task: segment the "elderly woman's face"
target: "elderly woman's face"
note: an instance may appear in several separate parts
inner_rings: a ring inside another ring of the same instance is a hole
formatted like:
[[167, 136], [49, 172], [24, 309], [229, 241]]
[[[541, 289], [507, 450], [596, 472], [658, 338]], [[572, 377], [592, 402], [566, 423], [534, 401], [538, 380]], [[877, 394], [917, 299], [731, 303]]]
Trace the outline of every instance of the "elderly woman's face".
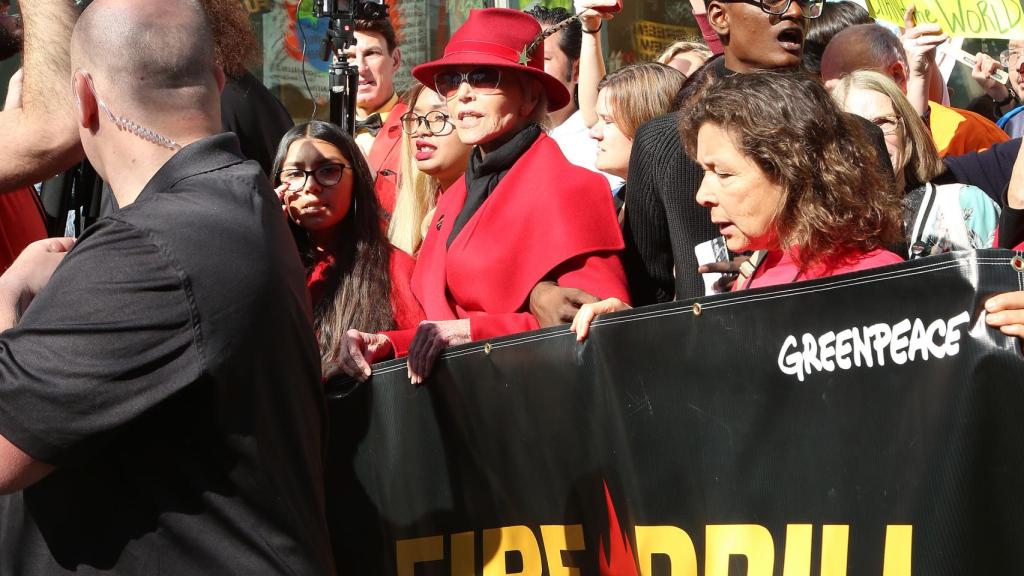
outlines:
[[775, 222], [784, 200], [784, 192], [782, 186], [770, 180], [767, 174], [748, 156], [737, 147], [730, 133], [715, 124], [705, 122], [699, 130], [697, 141], [697, 160], [706, 172], [696, 196], [697, 203], [710, 209], [712, 222], [718, 226], [730, 250], [734, 252], [779, 248]]
[[895, 110], [892, 101], [885, 94], [872, 90], [852, 87], [848, 90], [843, 107], [846, 112], [858, 115], [874, 123], [882, 130], [886, 146], [894, 172], [898, 175], [902, 174], [909, 159], [904, 152], [906, 145], [906, 135], [904, 125], [900, 117]]
[[[521, 75], [508, 69], [502, 69], [499, 83], [496, 90], [477, 90], [467, 82], [462, 82], [454, 94], [448, 101], [448, 108], [455, 125], [460, 140], [467, 145], [479, 145], [486, 151], [503, 143], [524, 127], [538, 102], [539, 84], [524, 92]], [[464, 66], [453, 68], [455, 72], [466, 73], [470, 72], [480, 66]]]

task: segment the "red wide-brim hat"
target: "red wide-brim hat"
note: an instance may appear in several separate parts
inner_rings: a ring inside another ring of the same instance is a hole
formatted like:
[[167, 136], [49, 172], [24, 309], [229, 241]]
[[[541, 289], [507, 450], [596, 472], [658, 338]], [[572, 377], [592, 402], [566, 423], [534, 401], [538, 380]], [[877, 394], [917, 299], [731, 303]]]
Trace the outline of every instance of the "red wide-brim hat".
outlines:
[[547, 95], [548, 111], [554, 111], [563, 108], [571, 101], [571, 95], [562, 83], [544, 71], [544, 42], [540, 39], [529, 55], [523, 52], [538, 38], [543, 29], [534, 17], [518, 10], [499, 8], [472, 9], [466, 22], [456, 30], [445, 47], [443, 56], [439, 59], [416, 66], [412, 71], [414, 77], [428, 87], [434, 89], [434, 74], [447, 68], [469, 65], [484, 65], [518, 71], [534, 78], [542, 84]]

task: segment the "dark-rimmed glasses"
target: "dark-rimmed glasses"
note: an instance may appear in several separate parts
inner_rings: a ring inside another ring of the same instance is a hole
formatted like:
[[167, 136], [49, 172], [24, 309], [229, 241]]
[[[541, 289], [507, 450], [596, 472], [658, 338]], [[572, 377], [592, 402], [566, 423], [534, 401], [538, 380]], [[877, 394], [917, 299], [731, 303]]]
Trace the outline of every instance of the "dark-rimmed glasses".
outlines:
[[277, 172], [277, 177], [282, 184], [287, 184], [288, 190], [293, 192], [301, 190], [305, 187], [309, 176], [312, 175], [316, 182], [323, 187], [328, 187], [333, 186], [339, 183], [343, 175], [344, 169], [350, 167], [340, 163], [328, 163], [320, 166], [313, 170], [304, 170], [297, 168], [289, 168], [283, 169]]
[[435, 136], [443, 136], [451, 133], [455, 126], [449, 120], [449, 115], [439, 111], [435, 110], [421, 116], [411, 111], [404, 114], [400, 117], [401, 126], [404, 132], [411, 136], [415, 135], [418, 131], [421, 125], [425, 126], [430, 135]]
[[447, 100], [452, 99], [458, 91], [463, 82], [468, 83], [475, 92], [482, 94], [492, 94], [497, 91], [501, 78], [501, 72], [499, 68], [491, 67], [478, 67], [466, 73], [449, 70], [436, 73], [434, 77], [435, 91]]
[[[724, 0], [727, 2], [743, 2], [758, 5], [763, 12], [772, 15], [784, 15], [789, 9], [793, 0]], [[803, 17], [809, 19], [814, 19], [820, 16], [824, 8], [824, 0], [796, 0], [803, 10]]]

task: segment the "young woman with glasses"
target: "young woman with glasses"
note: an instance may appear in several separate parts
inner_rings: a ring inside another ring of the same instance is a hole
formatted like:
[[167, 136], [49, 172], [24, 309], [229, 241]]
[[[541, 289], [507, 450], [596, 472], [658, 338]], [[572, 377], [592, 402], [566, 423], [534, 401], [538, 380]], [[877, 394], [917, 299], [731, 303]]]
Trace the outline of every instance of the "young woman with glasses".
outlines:
[[392, 244], [410, 254], [416, 255], [425, 235], [430, 216], [440, 194], [451, 186], [465, 171], [472, 147], [461, 142], [455, 132], [453, 122], [448, 114], [445, 100], [418, 82], [414, 82], [404, 100], [412, 104], [412, 109], [401, 116], [403, 133], [400, 156], [399, 180], [396, 206], [389, 225], [388, 236]]
[[414, 265], [412, 258], [389, 244], [380, 224], [380, 211], [368, 165], [352, 137], [332, 124], [314, 121], [291, 128], [280, 142], [274, 164], [274, 184], [292, 228], [306, 270], [324, 375], [337, 363], [337, 355], [342, 336], [351, 327], [373, 326], [376, 331], [415, 327], [423, 317], [420, 308], [412, 294], [409, 283]]
[[860, 70], [843, 77], [832, 87], [832, 95], [845, 110], [870, 120], [882, 130], [897, 182], [897, 191], [903, 194], [905, 227], [908, 248], [907, 257], [914, 258], [956, 250], [986, 248], [993, 246], [1000, 208], [985, 192], [973, 186], [958, 184], [936, 186], [930, 181], [945, 170], [933, 140], [924, 123], [900, 89], [891, 79], [877, 72]]

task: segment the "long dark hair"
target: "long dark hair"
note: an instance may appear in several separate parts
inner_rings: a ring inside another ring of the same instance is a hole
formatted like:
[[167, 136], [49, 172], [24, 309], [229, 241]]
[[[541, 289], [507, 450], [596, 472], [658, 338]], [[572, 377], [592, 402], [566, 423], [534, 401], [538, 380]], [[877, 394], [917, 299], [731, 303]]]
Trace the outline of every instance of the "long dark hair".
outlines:
[[[327, 271], [326, 288], [319, 302], [314, 303], [314, 318], [323, 366], [335, 362], [342, 337], [350, 327], [366, 332], [378, 332], [395, 328], [390, 299], [390, 247], [381, 225], [379, 204], [375, 195], [371, 173], [362, 153], [351, 136], [332, 124], [320, 121], [313, 121], [294, 127], [285, 134], [279, 145], [273, 169], [275, 187], [280, 183], [278, 173], [283, 165], [291, 144], [301, 139], [317, 139], [335, 146], [350, 164], [353, 171], [352, 204], [346, 217], [334, 227], [331, 243], [325, 247], [334, 259], [334, 265]], [[320, 260], [309, 233], [289, 220], [304, 265], [308, 274]]]

